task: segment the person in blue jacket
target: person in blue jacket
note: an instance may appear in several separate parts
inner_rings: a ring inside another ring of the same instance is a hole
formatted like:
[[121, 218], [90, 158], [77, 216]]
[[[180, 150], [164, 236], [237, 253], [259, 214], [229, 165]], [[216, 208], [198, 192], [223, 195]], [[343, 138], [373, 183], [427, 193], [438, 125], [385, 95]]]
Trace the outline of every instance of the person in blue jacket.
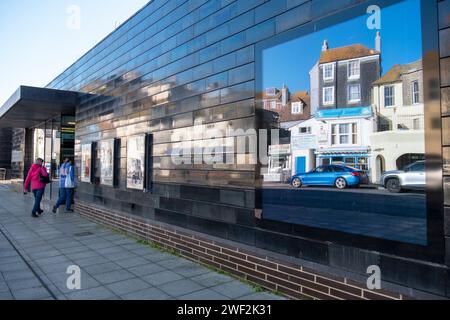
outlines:
[[66, 158], [64, 162], [60, 168], [60, 185], [59, 183], [60, 192], [59, 197], [51, 212], [56, 213], [59, 207], [60, 206], [65, 203], [66, 208], [65, 209], [66, 213], [73, 212], [71, 208], [72, 202], [72, 197], [75, 186], [75, 181], [74, 168], [70, 159]]

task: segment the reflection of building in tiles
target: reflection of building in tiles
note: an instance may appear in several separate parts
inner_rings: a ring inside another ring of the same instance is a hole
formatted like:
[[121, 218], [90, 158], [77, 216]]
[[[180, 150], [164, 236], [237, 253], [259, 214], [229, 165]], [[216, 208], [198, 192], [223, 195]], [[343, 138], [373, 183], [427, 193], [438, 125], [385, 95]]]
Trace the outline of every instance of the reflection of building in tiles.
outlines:
[[378, 181], [383, 171], [398, 170], [416, 161], [424, 160], [425, 156], [424, 117], [423, 90], [423, 75], [422, 60], [413, 63], [393, 66], [385, 75], [373, 84], [373, 107], [376, 114], [377, 126], [375, 132], [371, 137], [372, 155], [372, 161], [375, 167], [372, 173], [372, 181]]

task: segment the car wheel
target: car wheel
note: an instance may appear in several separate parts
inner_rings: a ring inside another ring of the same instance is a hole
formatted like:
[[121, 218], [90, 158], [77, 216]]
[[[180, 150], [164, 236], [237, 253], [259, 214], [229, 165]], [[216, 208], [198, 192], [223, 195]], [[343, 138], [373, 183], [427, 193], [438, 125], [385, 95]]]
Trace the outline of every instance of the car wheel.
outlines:
[[392, 179], [389, 179], [386, 183], [386, 187], [389, 192], [393, 193], [397, 193], [401, 192], [401, 186], [399, 180], [396, 178]]
[[335, 184], [336, 188], [341, 189], [341, 190], [346, 188], [347, 187], [347, 183], [345, 179], [341, 177], [337, 179], [336, 178]]
[[301, 188], [302, 186], [302, 182], [299, 178], [295, 178], [294, 180], [293, 178], [292, 185], [295, 188]]

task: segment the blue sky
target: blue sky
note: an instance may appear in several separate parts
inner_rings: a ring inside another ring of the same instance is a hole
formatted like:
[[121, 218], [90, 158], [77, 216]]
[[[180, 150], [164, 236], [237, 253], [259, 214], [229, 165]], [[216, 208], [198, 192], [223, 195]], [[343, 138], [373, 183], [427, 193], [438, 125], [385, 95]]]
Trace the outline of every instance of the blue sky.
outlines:
[[[122, 23], [146, 4], [150, 0], [8, 0], [1, 0], [0, 5], [0, 69], [2, 74], [0, 78], [0, 107], [20, 85], [45, 86], [58, 75], [112, 31], [118, 24]], [[73, 5], [80, 7], [80, 29], [67, 28], [67, 22], [71, 16], [66, 10]]]
[[[328, 40], [330, 48], [334, 48], [359, 43], [364, 45], [371, 49], [375, 49], [376, 30], [368, 30], [366, 22], [369, 15], [365, 15], [319, 31], [265, 50], [263, 54], [263, 88], [274, 87], [280, 88], [284, 84], [288, 85], [291, 91], [309, 91], [309, 72], [319, 59], [324, 38]], [[420, 0], [408, 0], [382, 9], [381, 17], [382, 61], [383, 75], [394, 65], [412, 62], [420, 59], [422, 54], [421, 41], [420, 6]]]

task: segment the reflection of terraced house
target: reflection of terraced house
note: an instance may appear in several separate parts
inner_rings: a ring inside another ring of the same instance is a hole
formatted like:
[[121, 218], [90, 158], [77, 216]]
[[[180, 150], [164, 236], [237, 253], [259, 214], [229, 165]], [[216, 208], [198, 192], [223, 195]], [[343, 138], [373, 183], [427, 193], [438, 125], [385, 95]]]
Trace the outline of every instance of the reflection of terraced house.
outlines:
[[[310, 97], [307, 91], [298, 91], [292, 94], [285, 84], [281, 89], [273, 88], [267, 88], [263, 94], [263, 104], [264, 110], [274, 113], [277, 117], [277, 126], [283, 129], [287, 129], [310, 118]], [[291, 161], [290, 138], [280, 136], [280, 145], [276, 145], [270, 146], [269, 153], [269, 163], [267, 171], [264, 175], [264, 181], [278, 182], [286, 180], [290, 175], [292, 166]]]
[[310, 118], [310, 97], [307, 91], [298, 91], [292, 94], [286, 85], [283, 85], [282, 89], [272, 88], [266, 89], [263, 95], [263, 99], [264, 109], [272, 111], [277, 113], [279, 117], [279, 123], [284, 127], [289, 126], [290, 123], [306, 120]]
[[424, 133], [423, 75], [422, 60], [407, 64], [393, 66], [385, 75], [373, 84], [373, 108], [376, 115], [376, 132], [371, 136], [372, 158], [375, 167], [372, 171], [372, 180], [376, 182], [384, 171], [401, 169], [407, 165], [416, 161], [424, 159], [425, 148]]
[[[311, 163], [311, 152], [303, 153], [305, 158], [294, 159], [297, 166], [293, 172], [298, 173], [303, 171], [304, 163], [307, 170], [314, 165], [344, 164], [368, 171], [370, 170], [370, 136], [373, 131], [373, 115], [371, 107], [371, 92], [373, 82], [379, 79], [381, 71], [380, 55], [381, 45], [381, 39], [378, 33], [375, 42], [375, 50], [359, 44], [330, 49], [327, 41], [324, 42], [319, 60], [310, 72], [311, 94], [311, 106], [316, 122], [321, 127], [317, 129], [310, 129], [317, 134], [317, 145], [315, 151], [315, 164]], [[300, 126], [299, 130], [306, 130]]]

